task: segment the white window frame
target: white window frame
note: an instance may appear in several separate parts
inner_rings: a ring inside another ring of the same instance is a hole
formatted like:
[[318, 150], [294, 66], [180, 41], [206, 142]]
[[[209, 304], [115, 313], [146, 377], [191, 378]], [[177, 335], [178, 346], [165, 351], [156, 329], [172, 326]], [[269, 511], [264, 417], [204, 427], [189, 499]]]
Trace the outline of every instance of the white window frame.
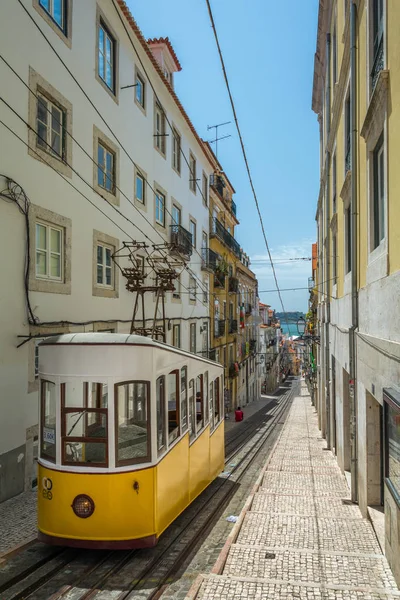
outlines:
[[[66, 121], [66, 113], [65, 109], [53, 101], [45, 94], [39, 91], [38, 90], [37, 95], [36, 122], [36, 131], [37, 135], [36, 140], [36, 144], [39, 148], [61, 161], [65, 161], [66, 151], [66, 129], [65, 125]], [[46, 112], [47, 120], [51, 122], [44, 123], [39, 117], [39, 103], [41, 99], [47, 105], [42, 107]], [[59, 123], [60, 127], [59, 131], [54, 130], [52, 125], [53, 121], [53, 109], [56, 109], [60, 115], [60, 119]], [[60, 153], [56, 152], [52, 147], [52, 142], [53, 132], [60, 137]], [[39, 123], [46, 127], [46, 137], [39, 136]], [[44, 145], [39, 142], [43, 140]]]
[[209, 294], [208, 286], [208, 282], [207, 280], [203, 280], [203, 303], [206, 304], [208, 303], [208, 292]]
[[192, 236], [192, 244], [193, 248], [196, 248], [197, 242], [197, 226], [196, 222], [192, 219], [190, 219], [189, 222], [189, 232]]
[[180, 176], [181, 172], [181, 136], [174, 126], [172, 129], [172, 167]]
[[197, 328], [196, 323], [190, 323], [189, 328], [189, 351], [195, 354], [197, 349]]
[[[141, 74], [136, 71], [135, 82], [135, 102], [144, 110], [145, 110], [146, 98], [146, 92], [145, 85], [146, 87], [145, 81]], [[141, 89], [141, 95], [138, 96], [138, 90]]]
[[[136, 170], [135, 177], [135, 198], [138, 202], [144, 206], [145, 206], [146, 202], [146, 195], [145, 191], [146, 187], [146, 182], [145, 178], [142, 174], [137, 171]], [[140, 199], [138, 195], [137, 180], [140, 179], [142, 183], [142, 199]]]
[[181, 283], [180, 276], [178, 276], [174, 281], [175, 289], [176, 290], [172, 292], [172, 298], [175, 300], [180, 300], [181, 298]]
[[[160, 191], [161, 190], [156, 189], [155, 198], [155, 220], [158, 225], [165, 227], [165, 215], [166, 199], [165, 194]], [[161, 212], [162, 214], [162, 218], [160, 218]], [[157, 217], [157, 213], [160, 215]]]
[[158, 102], [155, 102], [155, 113], [154, 120], [155, 118], [154, 127], [155, 134], [154, 137], [154, 144], [157, 150], [165, 157], [166, 153], [166, 142], [165, 138], [166, 130], [166, 120], [164, 110]]
[[172, 334], [173, 340], [172, 339], [172, 344], [174, 347], [181, 348], [181, 325], [179, 324], [173, 324]]
[[[114, 251], [113, 247], [108, 245], [101, 242], [97, 242], [96, 246], [96, 285], [103, 288], [110, 289], [114, 289], [114, 265], [112, 259], [112, 255]], [[105, 283], [107, 270], [108, 269], [110, 270], [111, 278], [111, 283], [109, 284]], [[98, 268], [100, 265], [102, 268], [102, 277], [103, 281], [101, 282], [98, 281]], [[105, 261], [107, 249], [110, 253], [110, 266], [107, 266]], [[99, 263], [98, 258], [98, 249], [102, 247], [102, 261], [103, 262]]]
[[61, 17], [62, 21], [61, 24], [57, 21], [54, 15], [54, 4], [55, 4], [54, 0], [48, 0], [49, 5], [49, 9], [46, 8], [43, 3], [44, 0], [38, 0], [41, 8], [45, 11], [60, 30], [66, 35], [67, 33], [66, 9], [66, 4], [65, 0], [60, 0], [61, 8]]
[[189, 189], [194, 193], [196, 193], [196, 181], [197, 163], [196, 159], [192, 152], [190, 150], [189, 159]]
[[[35, 275], [37, 279], [54, 281], [59, 282], [63, 282], [64, 271], [64, 267], [63, 263], [64, 259], [64, 231], [62, 227], [58, 227], [40, 220], [36, 220], [35, 227]], [[52, 254], [53, 255], [59, 256], [60, 264], [60, 276], [58, 277], [50, 275], [50, 263]], [[57, 231], [60, 235], [60, 252], [51, 251], [50, 243], [51, 237], [49, 234], [52, 230]], [[37, 229], [38, 224], [46, 229], [46, 248], [38, 248]], [[46, 255], [46, 275], [38, 274], [37, 265], [38, 267], [37, 257], [38, 253]]]
[[[116, 196], [116, 154], [106, 146], [100, 138], [97, 143], [97, 185], [108, 193]], [[112, 176], [110, 177], [108, 176], [107, 167], [107, 154], [112, 157]], [[103, 151], [104, 155], [104, 160], [102, 164], [99, 161], [99, 147], [101, 147]], [[111, 181], [112, 185], [111, 189], [108, 189], [105, 184], [108, 177]], [[103, 177], [103, 181], [104, 182], [100, 183], [99, 178], [99, 169], [101, 169]]]
[[192, 302], [196, 302], [197, 290], [197, 283], [195, 278], [191, 274], [189, 277], [189, 301]]
[[[107, 26], [101, 17], [98, 24], [98, 45], [97, 49], [98, 55], [98, 63], [97, 68], [99, 77], [110, 91], [115, 95], [116, 89], [115, 59], [116, 57], [116, 41], [110, 32]], [[111, 77], [112, 81], [110, 86], [107, 81], [107, 65], [110, 65]], [[110, 61], [107, 60], [107, 40], [109, 40], [111, 46]], [[100, 72], [100, 56], [103, 56], [103, 73]], [[103, 46], [101, 49], [100, 36], [101, 30], [103, 33]]]

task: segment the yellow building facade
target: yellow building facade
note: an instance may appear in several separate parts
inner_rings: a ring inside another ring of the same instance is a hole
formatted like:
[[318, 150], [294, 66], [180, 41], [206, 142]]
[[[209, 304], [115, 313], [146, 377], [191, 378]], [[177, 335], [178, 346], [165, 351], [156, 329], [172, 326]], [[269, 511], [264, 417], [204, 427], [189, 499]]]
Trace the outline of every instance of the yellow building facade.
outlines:
[[316, 216], [318, 231], [318, 266], [317, 270], [319, 345], [317, 406], [322, 433], [335, 453], [342, 470], [350, 475], [352, 499], [358, 502], [364, 516], [373, 517], [376, 506], [386, 525], [379, 528], [381, 541], [396, 578], [400, 583], [400, 337], [399, 301], [400, 281], [400, 203], [398, 198], [400, 171], [397, 165], [400, 148], [400, 48], [399, 40], [400, 3], [396, 0], [320, 0], [314, 74], [312, 107], [318, 116], [320, 127], [320, 156], [321, 184]]

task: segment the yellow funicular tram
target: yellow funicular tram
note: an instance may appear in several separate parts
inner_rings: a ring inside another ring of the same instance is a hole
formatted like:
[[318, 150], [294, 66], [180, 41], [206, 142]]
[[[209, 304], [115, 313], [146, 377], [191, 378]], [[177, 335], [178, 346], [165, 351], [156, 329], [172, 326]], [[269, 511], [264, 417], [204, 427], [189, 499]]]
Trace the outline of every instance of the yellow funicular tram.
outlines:
[[64, 334], [48, 338], [40, 344], [39, 357], [40, 385], [40, 437], [38, 519], [39, 539], [45, 543], [92, 548], [129, 548], [153, 546], [166, 528], [206, 487], [220, 473], [224, 466], [223, 367], [217, 363], [142, 336], [106, 333]]

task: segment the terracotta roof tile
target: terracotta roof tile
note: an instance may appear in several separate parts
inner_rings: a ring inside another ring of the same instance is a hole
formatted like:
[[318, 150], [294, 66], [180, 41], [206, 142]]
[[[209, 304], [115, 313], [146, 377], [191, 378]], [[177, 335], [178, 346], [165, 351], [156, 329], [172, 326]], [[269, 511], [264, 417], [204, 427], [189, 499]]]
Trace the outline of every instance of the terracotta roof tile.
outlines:
[[167, 46], [170, 53], [174, 61], [178, 71], [182, 71], [182, 68], [176, 54], [168, 37], [165, 38], [162, 37], [158, 38], [148, 39], [147, 42], [148, 45], [164, 44]]

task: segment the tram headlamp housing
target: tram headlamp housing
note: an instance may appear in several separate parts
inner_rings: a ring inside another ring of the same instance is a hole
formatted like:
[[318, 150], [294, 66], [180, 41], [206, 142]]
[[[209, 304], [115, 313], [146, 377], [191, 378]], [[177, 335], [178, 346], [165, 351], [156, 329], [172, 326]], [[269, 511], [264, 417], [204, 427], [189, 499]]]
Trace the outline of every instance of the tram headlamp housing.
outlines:
[[74, 498], [72, 505], [71, 505], [75, 515], [81, 518], [86, 518], [90, 517], [93, 513], [95, 509], [95, 505], [93, 500], [89, 496], [84, 494], [80, 494]]

